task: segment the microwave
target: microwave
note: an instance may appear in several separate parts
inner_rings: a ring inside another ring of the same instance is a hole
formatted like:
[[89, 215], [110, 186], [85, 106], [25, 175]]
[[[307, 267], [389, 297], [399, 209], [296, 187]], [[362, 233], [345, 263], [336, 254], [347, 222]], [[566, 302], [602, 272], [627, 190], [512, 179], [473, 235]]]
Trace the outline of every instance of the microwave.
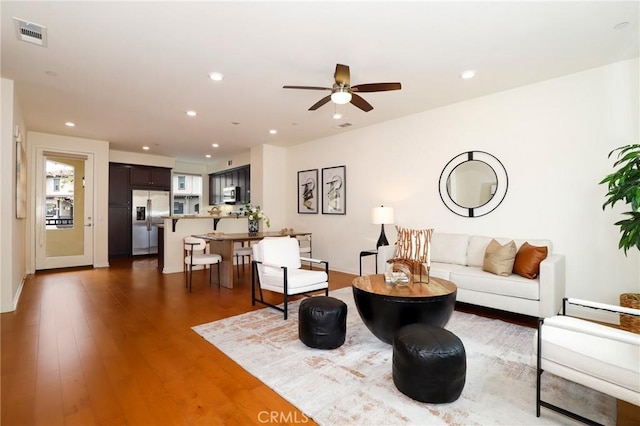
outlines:
[[225, 203], [232, 204], [238, 202], [240, 197], [240, 187], [236, 186], [232, 187], [227, 187], [223, 188], [222, 196], [224, 204]]

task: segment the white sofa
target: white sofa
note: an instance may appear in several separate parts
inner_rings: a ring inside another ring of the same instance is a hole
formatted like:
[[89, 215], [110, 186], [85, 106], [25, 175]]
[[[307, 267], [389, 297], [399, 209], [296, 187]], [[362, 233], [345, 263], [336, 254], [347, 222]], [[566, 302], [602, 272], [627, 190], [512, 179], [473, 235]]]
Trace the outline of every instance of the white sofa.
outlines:
[[[547, 258], [541, 262], [539, 276], [533, 280], [514, 274], [507, 276], [499, 276], [482, 270], [483, 261], [486, 248], [493, 237], [433, 232], [431, 243], [431, 263], [430, 276], [449, 280], [458, 286], [457, 301], [542, 318], [556, 315], [559, 311], [565, 292], [565, 256], [552, 253], [552, 245], [549, 240], [531, 239], [514, 239], [517, 249], [525, 242], [535, 246], [545, 246], [549, 249]], [[378, 253], [378, 272], [384, 272], [391, 266], [386, 261], [394, 257], [396, 245], [380, 246]], [[513, 240], [508, 238], [495, 238], [501, 245]]]

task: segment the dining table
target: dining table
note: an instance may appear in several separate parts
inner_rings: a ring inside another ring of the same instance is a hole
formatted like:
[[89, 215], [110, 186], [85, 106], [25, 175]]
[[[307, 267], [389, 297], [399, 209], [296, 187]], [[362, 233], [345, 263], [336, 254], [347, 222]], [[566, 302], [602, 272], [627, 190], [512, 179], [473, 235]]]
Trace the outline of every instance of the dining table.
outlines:
[[275, 231], [270, 232], [246, 233], [235, 233], [213, 232], [202, 234], [191, 235], [206, 240], [209, 245], [209, 252], [218, 254], [222, 256], [222, 262], [218, 265], [220, 268], [220, 274], [221, 286], [227, 288], [232, 289], [234, 284], [233, 261], [234, 255], [234, 243], [239, 242], [245, 242], [258, 241], [268, 237], [288, 237], [307, 236], [312, 234], [309, 232], [303, 232], [291, 231], [287, 232]]

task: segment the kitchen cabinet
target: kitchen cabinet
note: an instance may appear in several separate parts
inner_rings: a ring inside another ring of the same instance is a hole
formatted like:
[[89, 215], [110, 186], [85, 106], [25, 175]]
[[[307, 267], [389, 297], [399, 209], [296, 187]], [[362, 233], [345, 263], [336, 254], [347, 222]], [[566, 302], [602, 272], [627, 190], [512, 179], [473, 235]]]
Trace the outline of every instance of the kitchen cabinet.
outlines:
[[171, 190], [171, 169], [165, 168], [117, 163], [109, 163], [109, 205], [108, 209], [109, 227], [108, 231], [109, 257], [124, 257], [132, 255], [132, 189]]
[[108, 236], [109, 250], [108, 248], [109, 257], [131, 256], [131, 215], [130, 166], [122, 164], [110, 163], [109, 168], [109, 204], [108, 211], [109, 223]]
[[240, 167], [210, 174], [209, 175], [209, 203], [210, 205], [223, 203], [222, 194], [222, 189], [226, 187], [240, 187], [240, 192], [239, 201], [235, 204], [246, 204], [251, 202], [250, 193], [250, 165], [246, 165]]
[[171, 169], [145, 166], [132, 166], [130, 170], [130, 178], [131, 186], [134, 187], [141, 188], [140, 187], [167, 190], [171, 190]]

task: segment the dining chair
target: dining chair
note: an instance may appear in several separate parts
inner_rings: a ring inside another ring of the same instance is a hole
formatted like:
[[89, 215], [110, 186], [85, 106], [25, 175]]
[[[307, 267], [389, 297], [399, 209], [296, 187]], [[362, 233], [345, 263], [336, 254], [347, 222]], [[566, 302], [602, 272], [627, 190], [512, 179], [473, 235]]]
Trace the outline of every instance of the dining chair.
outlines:
[[201, 265], [206, 269], [207, 264], [209, 267], [209, 284], [211, 287], [212, 277], [212, 267], [215, 263], [217, 266], [218, 280], [218, 286], [220, 286], [220, 262], [223, 260], [220, 254], [206, 253], [207, 244], [204, 239], [195, 237], [184, 237], [184, 244], [185, 258], [184, 262], [186, 266], [185, 287], [189, 288], [190, 293], [192, 289], [193, 271], [193, 267]]
[[[299, 251], [301, 256], [311, 258], [312, 256], [312, 250], [311, 235], [299, 235], [295, 237], [298, 242], [299, 246]], [[311, 262], [308, 267], [311, 269]]]
[[238, 279], [240, 275], [240, 268], [239, 270], [240, 260], [242, 261], [242, 269], [244, 274], [245, 257], [248, 257], [248, 263], [250, 263], [252, 252], [251, 243], [248, 241], [246, 247], [244, 242], [237, 241], [239, 242], [234, 242], [234, 253], [237, 275]]
[[[258, 302], [283, 312], [285, 321], [288, 317], [288, 306], [289, 296], [300, 294], [310, 297], [309, 293], [323, 290], [325, 295], [328, 295], [328, 261], [300, 257], [299, 245], [295, 238], [283, 237], [268, 237], [253, 245], [252, 278], [252, 305]], [[283, 294], [283, 307], [264, 301], [263, 290]], [[318, 264], [324, 264], [324, 270], [311, 270], [301, 269], [301, 260]], [[256, 286], [259, 292], [259, 299], [256, 294]]]

